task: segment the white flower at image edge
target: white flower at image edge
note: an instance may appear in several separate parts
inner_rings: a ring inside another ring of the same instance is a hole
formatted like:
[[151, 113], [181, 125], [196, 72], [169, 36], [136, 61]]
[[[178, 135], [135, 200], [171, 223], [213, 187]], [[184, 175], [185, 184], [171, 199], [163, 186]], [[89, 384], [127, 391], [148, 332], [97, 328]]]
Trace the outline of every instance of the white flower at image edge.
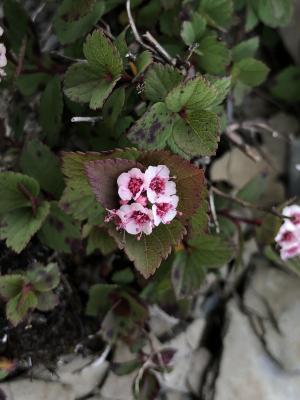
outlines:
[[275, 238], [276, 243], [280, 246], [280, 255], [283, 260], [286, 260], [293, 257], [300, 256], [300, 206], [296, 205], [290, 205], [292, 206], [285, 207], [282, 212], [283, 216], [287, 217], [284, 222], [281, 226]]

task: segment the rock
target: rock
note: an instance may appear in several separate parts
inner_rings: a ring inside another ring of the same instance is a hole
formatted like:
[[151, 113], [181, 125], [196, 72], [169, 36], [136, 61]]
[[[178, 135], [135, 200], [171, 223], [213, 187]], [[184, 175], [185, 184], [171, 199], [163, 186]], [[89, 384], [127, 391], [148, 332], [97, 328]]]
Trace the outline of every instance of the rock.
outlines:
[[[164, 344], [164, 347], [169, 348], [173, 348], [177, 350], [172, 361], [172, 372], [164, 374], [162, 382], [163, 386], [169, 389], [185, 393], [189, 393], [191, 383], [197, 392], [197, 384], [201, 379], [201, 375], [207, 364], [209, 356], [204, 349], [200, 350], [199, 348], [200, 340], [202, 336], [205, 323], [205, 319], [197, 319], [188, 326], [187, 330], [183, 332], [168, 342]], [[197, 363], [197, 368], [194, 367]]]
[[224, 340], [224, 348], [221, 362], [219, 376], [216, 383], [215, 400], [298, 400], [300, 391], [300, 375], [289, 374], [276, 365], [265, 352], [259, 340], [253, 332], [248, 319], [245, 315], [240, 312], [235, 302], [233, 300], [228, 308], [230, 324]]
[[58, 378], [61, 383], [69, 385], [75, 393], [76, 398], [82, 397], [87, 395], [93, 391], [101, 382], [109, 366], [108, 362], [104, 360], [94, 360], [93, 358], [89, 357], [76, 356], [73, 360], [63, 365], [58, 368], [57, 373]]
[[[265, 262], [258, 259], [256, 272], [246, 293], [244, 299], [246, 306], [264, 318], [264, 337], [268, 348], [271, 353], [284, 367], [288, 371], [299, 373], [300, 367], [300, 279], [296, 276], [287, 272], [272, 268]], [[278, 326], [279, 332], [272, 322], [272, 318]]]
[[75, 395], [71, 387], [67, 385], [63, 385], [59, 383], [25, 379], [19, 379], [9, 383], [0, 384], [0, 390], [2, 390], [5, 395], [5, 400], [75, 400]]
[[149, 325], [152, 333], [158, 337], [162, 336], [163, 334], [170, 333], [177, 323], [178, 325], [179, 319], [176, 318], [167, 314], [166, 312], [156, 305], [153, 305], [149, 307], [149, 312], [150, 316]]

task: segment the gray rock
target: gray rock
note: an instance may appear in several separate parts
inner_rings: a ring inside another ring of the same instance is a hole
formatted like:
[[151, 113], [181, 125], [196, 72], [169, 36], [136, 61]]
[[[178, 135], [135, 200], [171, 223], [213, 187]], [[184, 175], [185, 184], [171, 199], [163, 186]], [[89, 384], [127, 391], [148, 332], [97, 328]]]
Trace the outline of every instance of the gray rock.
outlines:
[[215, 400], [299, 400], [300, 386], [300, 376], [287, 373], [276, 365], [265, 352], [259, 340], [250, 326], [248, 318], [240, 312], [234, 301], [229, 306], [230, 324], [224, 342], [224, 349], [220, 367], [220, 372], [216, 384], [216, 391]]
[[6, 396], [5, 400], [75, 400], [75, 395], [71, 387], [59, 383], [34, 380], [24, 379], [20, 379], [9, 383], [0, 384], [0, 388]]

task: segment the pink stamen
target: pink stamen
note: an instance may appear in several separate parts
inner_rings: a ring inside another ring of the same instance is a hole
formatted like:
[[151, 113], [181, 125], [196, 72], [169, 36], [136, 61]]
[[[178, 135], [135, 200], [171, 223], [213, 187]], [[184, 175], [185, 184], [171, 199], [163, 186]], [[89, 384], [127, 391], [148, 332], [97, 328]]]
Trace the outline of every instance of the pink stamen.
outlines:
[[282, 235], [282, 241], [286, 241], [288, 242], [293, 240], [294, 238], [294, 234], [291, 232], [288, 231], [286, 232]]
[[299, 214], [294, 214], [292, 217], [292, 222], [297, 225], [300, 224], [300, 214], [298, 213]]
[[163, 217], [172, 207], [173, 206], [169, 203], [158, 203], [157, 205], [156, 203], [157, 209], [157, 214], [159, 217]]
[[148, 215], [143, 213], [140, 211], [134, 211], [131, 216], [131, 218], [133, 218], [136, 223], [137, 224], [142, 225], [149, 221], [150, 221], [150, 219]]
[[150, 184], [150, 189], [157, 193], [158, 194], [163, 192], [165, 188], [165, 180], [159, 177], [154, 177], [156, 178], [153, 178]]

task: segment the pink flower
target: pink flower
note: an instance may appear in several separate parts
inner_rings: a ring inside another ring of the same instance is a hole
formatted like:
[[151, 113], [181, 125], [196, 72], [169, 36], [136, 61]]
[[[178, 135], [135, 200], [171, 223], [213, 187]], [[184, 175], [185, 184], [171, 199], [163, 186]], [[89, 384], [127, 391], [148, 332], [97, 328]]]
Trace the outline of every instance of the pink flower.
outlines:
[[282, 214], [287, 217], [284, 222], [280, 228], [278, 233], [275, 238], [276, 243], [278, 243], [280, 247], [280, 254], [282, 259], [285, 260], [296, 256], [300, 256], [300, 207], [297, 205], [292, 205], [284, 208]]
[[145, 187], [147, 191], [147, 195], [148, 199], [151, 203], [155, 203], [158, 198], [162, 196], [170, 196], [176, 194], [176, 186], [175, 182], [169, 180], [170, 170], [164, 165], [159, 165], [155, 167], [150, 165], [145, 172]]
[[123, 229], [130, 234], [136, 235], [144, 233], [148, 235], [152, 233], [153, 225], [153, 216], [152, 211], [144, 207], [140, 204], [136, 203], [132, 203], [131, 205], [127, 205], [121, 206], [117, 213], [120, 212], [120, 217], [122, 220], [123, 225]]
[[141, 194], [144, 189], [144, 175], [140, 169], [136, 168], [132, 168], [130, 171], [121, 174], [118, 178], [117, 183], [119, 188], [118, 193], [121, 199], [127, 201], [132, 200], [130, 199], [136, 200]]
[[163, 224], [167, 224], [171, 222], [176, 216], [177, 214], [177, 210], [176, 210], [178, 203], [179, 199], [177, 195], [173, 195], [171, 196], [163, 196], [159, 197], [159, 198], [153, 206], [152, 209], [154, 218], [154, 222], [155, 226], [157, 226], [162, 222]]

